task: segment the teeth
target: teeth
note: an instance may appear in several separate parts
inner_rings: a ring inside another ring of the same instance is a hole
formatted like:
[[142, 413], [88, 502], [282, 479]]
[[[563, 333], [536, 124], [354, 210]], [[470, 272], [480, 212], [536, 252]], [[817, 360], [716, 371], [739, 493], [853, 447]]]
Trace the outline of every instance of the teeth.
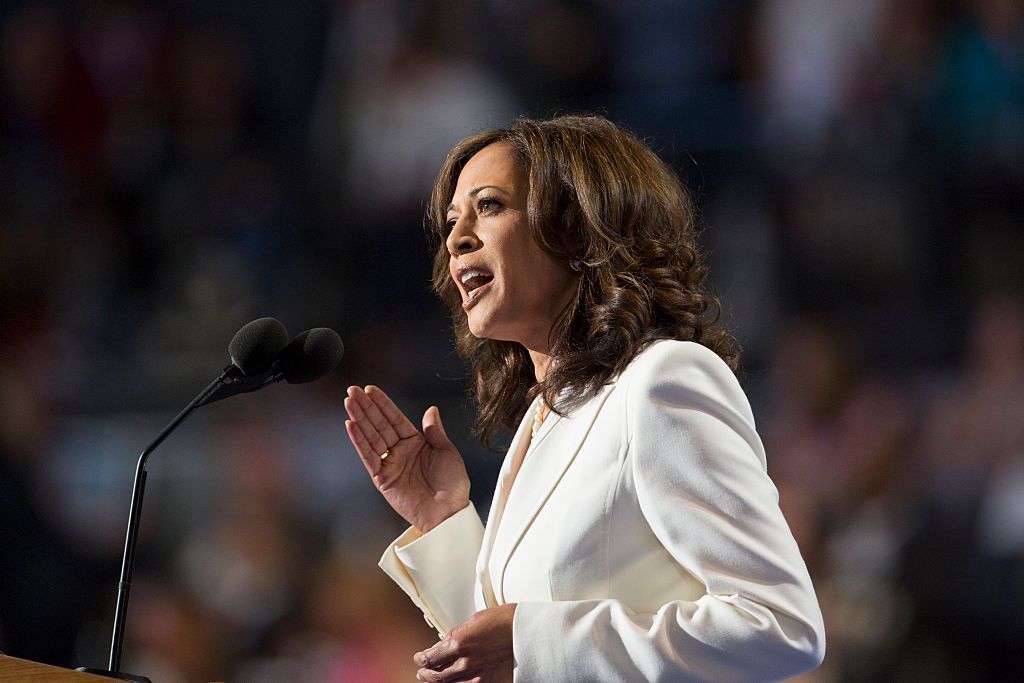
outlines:
[[482, 272], [478, 271], [467, 271], [461, 275], [460, 280], [462, 284], [466, 284], [471, 278], [479, 276], [486, 276], [486, 274]]

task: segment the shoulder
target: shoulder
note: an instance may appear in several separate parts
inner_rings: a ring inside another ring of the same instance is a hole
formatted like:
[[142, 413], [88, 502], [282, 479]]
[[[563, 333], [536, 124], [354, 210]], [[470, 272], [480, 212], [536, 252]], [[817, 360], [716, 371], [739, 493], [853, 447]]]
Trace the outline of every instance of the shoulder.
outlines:
[[688, 379], [700, 383], [707, 382], [739, 389], [739, 384], [734, 373], [718, 355], [703, 345], [694, 342], [667, 339], [654, 342], [636, 356], [623, 372], [618, 380], [631, 385], [657, 383], [667, 381]]
[[717, 414], [727, 412], [753, 427], [754, 421], [749, 402], [736, 376], [729, 366], [713, 351], [695, 342], [672, 340], [658, 340], [640, 353], [627, 367], [618, 380], [624, 385], [628, 404], [645, 406], [660, 405], [694, 409]]

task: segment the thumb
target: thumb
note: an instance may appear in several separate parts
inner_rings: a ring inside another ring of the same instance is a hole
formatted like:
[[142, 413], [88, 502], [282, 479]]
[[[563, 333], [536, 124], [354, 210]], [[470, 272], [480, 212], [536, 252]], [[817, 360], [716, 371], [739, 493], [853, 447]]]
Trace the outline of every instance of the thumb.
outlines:
[[454, 448], [454, 446], [448, 437], [444, 428], [438, 408], [432, 405], [424, 414], [422, 422], [424, 436], [428, 444], [436, 448]]

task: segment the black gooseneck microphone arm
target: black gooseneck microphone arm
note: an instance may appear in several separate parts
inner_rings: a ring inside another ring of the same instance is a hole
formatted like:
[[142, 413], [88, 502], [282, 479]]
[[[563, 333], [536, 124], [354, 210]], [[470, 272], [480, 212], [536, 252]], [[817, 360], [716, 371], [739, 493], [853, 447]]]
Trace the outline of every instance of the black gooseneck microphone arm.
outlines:
[[220, 387], [231, 382], [234, 376], [242, 373], [232, 364], [227, 368], [173, 419], [144, 450], [139, 458], [135, 475], [123, 558], [116, 605], [109, 663], [109, 671], [113, 673], [119, 672], [124, 634], [125, 620], [130, 589], [146, 479], [146, 463], [150, 454], [197, 408], [201, 405]]
[[[228, 347], [232, 362], [169, 423], [143, 451], [138, 460], [134, 481], [112, 633], [109, 667], [105, 670], [81, 666], [76, 670], [122, 680], [150, 683], [148, 678], [119, 672], [127, 611], [147, 473], [146, 466], [148, 458], [178, 426], [202, 405], [238, 394], [258, 390], [285, 377], [279, 366], [278, 358], [288, 344], [287, 330], [277, 319], [265, 317], [247, 323], [233, 337]], [[246, 376], [246, 369], [253, 374]]]
[[283, 376], [274, 362], [270, 370], [247, 378], [236, 365], [230, 365], [176, 416], [143, 451], [139, 458], [135, 475], [127, 531], [116, 605], [109, 663], [109, 671], [115, 673], [119, 672], [124, 632], [125, 620], [130, 589], [147, 472], [145, 468], [149, 455], [188, 417], [199, 407], [230, 396], [257, 390], [267, 385], [281, 380]]
[[[123, 680], [151, 683], [147, 678], [119, 672], [126, 617], [147, 473], [146, 466], [148, 458], [177, 427], [199, 407], [236, 395], [256, 391], [287, 378], [289, 383], [303, 383], [320, 378], [336, 366], [343, 352], [342, 342], [335, 332], [327, 328], [318, 328], [304, 332], [285, 345], [288, 333], [279, 322], [271, 318], [262, 318], [244, 326], [229, 345], [233, 362], [174, 418], [143, 451], [137, 463], [116, 605], [108, 671], [80, 666], [77, 670]], [[254, 366], [267, 368], [247, 376], [241, 368]], [[270, 352], [274, 355], [268, 366], [262, 361]], [[235, 349], [244, 362], [237, 363]]]

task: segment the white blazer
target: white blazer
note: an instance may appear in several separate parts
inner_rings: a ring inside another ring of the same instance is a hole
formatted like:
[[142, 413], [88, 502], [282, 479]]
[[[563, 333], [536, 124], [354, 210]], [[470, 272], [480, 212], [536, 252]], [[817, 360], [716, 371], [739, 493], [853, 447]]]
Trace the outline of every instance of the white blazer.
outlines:
[[[422, 610], [441, 635], [485, 607], [517, 602], [513, 626], [515, 681], [757, 681], [782, 679], [819, 666], [824, 656], [824, 629], [820, 609], [802, 557], [778, 505], [778, 492], [767, 474], [765, 456], [747, 399], [733, 373], [715, 353], [696, 343], [665, 340], [652, 344], [613, 382], [568, 416], [549, 415], [522, 465], [506, 501], [502, 494], [512, 457], [506, 456], [485, 530], [471, 505], [424, 535], [411, 528], [386, 550], [379, 564]], [[531, 429], [528, 411], [508, 451], [512, 455]]]

